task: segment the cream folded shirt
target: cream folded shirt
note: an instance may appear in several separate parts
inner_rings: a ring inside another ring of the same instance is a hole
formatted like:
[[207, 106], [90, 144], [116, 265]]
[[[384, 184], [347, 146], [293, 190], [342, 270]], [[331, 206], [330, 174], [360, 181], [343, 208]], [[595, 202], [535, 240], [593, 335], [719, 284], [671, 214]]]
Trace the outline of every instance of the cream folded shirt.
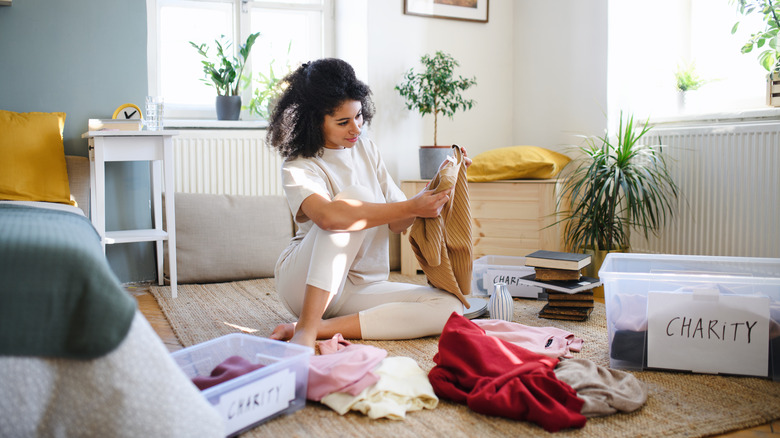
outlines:
[[372, 419], [385, 418], [396, 420], [403, 420], [407, 412], [418, 411], [424, 409], [434, 409], [438, 404], [438, 398], [435, 394], [426, 374], [412, 358], [400, 356], [386, 357], [375, 371], [379, 378], [378, 382], [355, 396], [341, 392], [332, 393], [322, 398], [321, 402], [342, 415], [351, 410], [361, 412]]

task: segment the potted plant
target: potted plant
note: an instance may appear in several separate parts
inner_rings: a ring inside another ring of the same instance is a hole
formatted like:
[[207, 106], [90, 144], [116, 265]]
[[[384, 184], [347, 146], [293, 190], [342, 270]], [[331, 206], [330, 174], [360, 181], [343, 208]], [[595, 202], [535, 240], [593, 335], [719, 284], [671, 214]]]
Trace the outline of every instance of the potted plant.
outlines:
[[[751, 36], [741, 49], [742, 54], [751, 53], [754, 48], [763, 49], [758, 57], [759, 64], [768, 72], [767, 78], [768, 84], [767, 104], [771, 106], [780, 106], [780, 44], [777, 39], [780, 28], [780, 6], [776, 0], [730, 0], [736, 4], [738, 12], [743, 15], [760, 14], [764, 23], [763, 29], [751, 34]], [[735, 35], [741, 22], [737, 21], [731, 29], [731, 33]]]
[[625, 117], [621, 111], [617, 134], [613, 139], [608, 135], [586, 137], [583, 145], [577, 147], [577, 157], [565, 166], [561, 174], [562, 188], [558, 196], [557, 204], [560, 219], [555, 224], [564, 224], [564, 240], [568, 250], [593, 254], [593, 260], [586, 275], [595, 277], [607, 252], [627, 252], [630, 248], [630, 229], [639, 230], [646, 238], [651, 233], [656, 234], [675, 214], [679, 190], [668, 169], [667, 162], [660, 145], [646, 145], [639, 142], [650, 130], [647, 120], [642, 126], [635, 126], [633, 115]]
[[216, 60], [211, 59], [208, 53], [209, 48], [205, 43], [199, 45], [191, 41], [189, 42], [204, 59], [202, 61], [205, 78], [201, 80], [210, 86], [214, 86], [217, 91], [216, 106], [218, 120], [238, 120], [241, 107], [241, 98], [238, 91], [243, 75], [243, 71], [252, 48], [260, 32], [249, 35], [245, 44], [239, 46], [237, 51], [238, 56], [233, 54], [231, 48], [232, 44], [224, 34], [215, 40], [216, 50]]
[[684, 65], [679, 65], [675, 73], [676, 88], [678, 92], [678, 109], [682, 111], [685, 107], [686, 101], [686, 96], [689, 91], [694, 91], [705, 85], [708, 81], [699, 77], [696, 71], [694, 62], [691, 62]]
[[[286, 75], [292, 71], [289, 62], [285, 65], [285, 70], [282, 75], [277, 76], [273, 66], [276, 60], [272, 60], [269, 64], [269, 72], [267, 75], [263, 73], [259, 73], [254, 81], [254, 89], [252, 98], [246, 108], [252, 114], [256, 114], [264, 119], [268, 118], [284, 88], [282, 81]], [[288, 59], [290, 53], [291, 45], [290, 41], [287, 50]], [[247, 82], [252, 82], [251, 76]]]
[[420, 146], [420, 160], [421, 178], [429, 179], [434, 176], [439, 166], [450, 151], [451, 145], [439, 146], [437, 141], [438, 119], [439, 114], [452, 118], [458, 110], [467, 110], [473, 108], [474, 100], [463, 98], [461, 93], [476, 84], [476, 78], [454, 77], [454, 68], [460, 65], [452, 56], [441, 51], [437, 51], [434, 56], [423, 55], [420, 60], [425, 69], [422, 73], [416, 73], [413, 68], [406, 72], [402, 81], [395, 88], [404, 99], [409, 110], [416, 110], [423, 116], [427, 114], [434, 114], [434, 131], [433, 146]]

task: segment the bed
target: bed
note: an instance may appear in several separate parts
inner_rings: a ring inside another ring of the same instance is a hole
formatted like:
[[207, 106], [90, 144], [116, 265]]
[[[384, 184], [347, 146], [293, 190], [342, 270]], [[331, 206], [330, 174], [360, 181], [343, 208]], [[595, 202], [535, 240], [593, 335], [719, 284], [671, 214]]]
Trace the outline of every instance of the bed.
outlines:
[[[89, 182], [89, 163], [87, 157], [64, 157], [61, 133], [64, 113], [60, 119], [57, 148], [38, 148], [42, 132], [51, 128], [42, 119], [52, 120], [51, 113], [15, 113], [0, 111], [0, 207], [0, 386], [0, 436], [107, 436], [118, 437], [163, 436], [169, 437], [224, 436], [224, 427], [218, 414], [172, 360], [165, 346], [137, 308], [136, 302], [123, 288], [105, 259], [99, 237], [88, 218]], [[61, 173], [65, 172], [67, 198], [54, 200], [19, 189], [29, 175], [20, 175], [19, 170], [35, 170], [34, 181], [46, 191], [50, 180], [62, 181]]]

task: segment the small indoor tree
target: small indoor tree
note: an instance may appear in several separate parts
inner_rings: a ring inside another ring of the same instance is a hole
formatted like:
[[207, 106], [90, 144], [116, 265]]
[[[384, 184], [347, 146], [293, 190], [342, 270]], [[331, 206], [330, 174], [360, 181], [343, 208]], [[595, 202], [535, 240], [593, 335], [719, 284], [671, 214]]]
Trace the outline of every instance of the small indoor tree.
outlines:
[[452, 56], [439, 50], [434, 56], [425, 55], [421, 57], [421, 62], [425, 69], [422, 73], [417, 73], [412, 69], [405, 73], [402, 83], [394, 87], [406, 101], [407, 109], [418, 111], [421, 115], [434, 114], [434, 146], [438, 145], [437, 140], [438, 118], [439, 114], [452, 118], [457, 111], [471, 109], [474, 104], [474, 100], [463, 98], [461, 93], [476, 84], [476, 78], [454, 77], [454, 68], [460, 65]]

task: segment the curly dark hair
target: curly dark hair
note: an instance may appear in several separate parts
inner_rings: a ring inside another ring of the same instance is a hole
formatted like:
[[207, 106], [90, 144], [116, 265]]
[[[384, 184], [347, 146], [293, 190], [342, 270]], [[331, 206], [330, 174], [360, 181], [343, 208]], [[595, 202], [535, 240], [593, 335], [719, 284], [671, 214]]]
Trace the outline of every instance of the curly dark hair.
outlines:
[[346, 62], [340, 59], [327, 58], [305, 63], [285, 77], [282, 82], [286, 87], [270, 117], [266, 138], [268, 143], [285, 158], [306, 157], [314, 157], [320, 153], [325, 144], [323, 125], [325, 116], [330, 115], [347, 100], [361, 101], [364, 124], [369, 125], [374, 113], [374, 108], [369, 87], [364, 83], [357, 79], [353, 68]]

